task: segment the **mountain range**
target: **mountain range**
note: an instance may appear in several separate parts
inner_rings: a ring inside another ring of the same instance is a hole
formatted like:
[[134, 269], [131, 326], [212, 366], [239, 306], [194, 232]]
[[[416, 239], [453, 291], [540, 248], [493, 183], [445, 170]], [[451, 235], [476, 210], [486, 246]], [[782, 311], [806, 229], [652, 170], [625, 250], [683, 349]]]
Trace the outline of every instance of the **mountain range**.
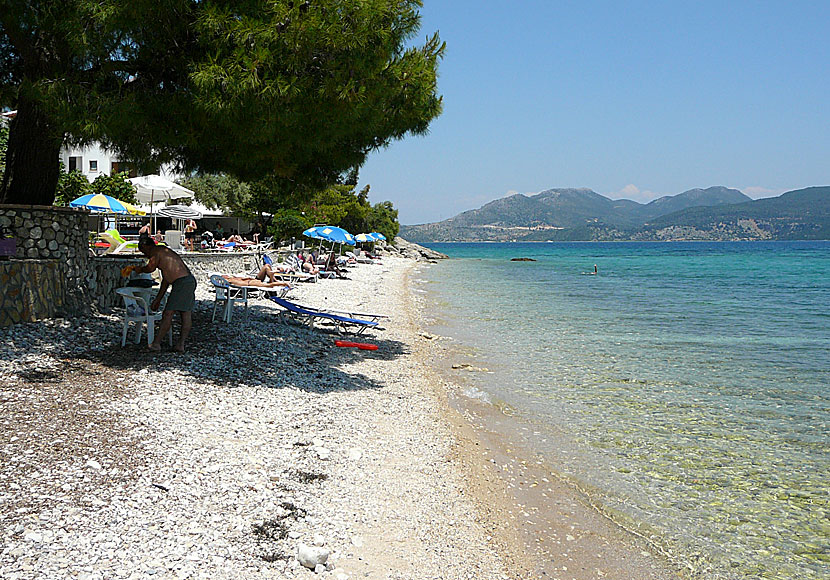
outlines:
[[753, 200], [737, 189], [715, 186], [704, 189], [692, 189], [676, 195], [662, 197], [645, 204], [629, 200], [612, 200], [586, 188], [563, 188], [551, 189], [532, 195], [516, 194], [490, 202], [477, 209], [466, 211], [452, 218], [440, 222], [401, 226], [400, 236], [417, 244], [440, 241], [476, 241], [679, 240], [731, 240], [830, 239], [830, 187], [813, 187], [788, 192], [773, 198]]

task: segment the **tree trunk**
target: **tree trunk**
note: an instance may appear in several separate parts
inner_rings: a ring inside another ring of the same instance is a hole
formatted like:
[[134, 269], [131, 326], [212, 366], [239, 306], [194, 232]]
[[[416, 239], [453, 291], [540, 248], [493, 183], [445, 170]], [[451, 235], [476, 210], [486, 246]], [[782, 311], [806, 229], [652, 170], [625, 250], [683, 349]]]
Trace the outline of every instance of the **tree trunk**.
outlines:
[[55, 198], [60, 168], [60, 152], [62, 141], [37, 103], [29, 100], [20, 95], [18, 101], [17, 116], [10, 122], [5, 171], [0, 189], [0, 203], [34, 205], [52, 205]]

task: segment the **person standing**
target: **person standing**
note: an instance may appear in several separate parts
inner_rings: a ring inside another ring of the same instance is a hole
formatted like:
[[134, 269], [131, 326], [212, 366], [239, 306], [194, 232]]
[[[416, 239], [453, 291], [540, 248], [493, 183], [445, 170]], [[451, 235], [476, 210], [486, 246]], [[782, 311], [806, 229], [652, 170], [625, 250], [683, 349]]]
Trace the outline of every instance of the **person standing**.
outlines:
[[185, 243], [187, 248], [191, 251], [195, 251], [195, 240], [197, 229], [196, 223], [193, 219], [189, 219], [186, 223], [185, 228]]
[[158, 268], [162, 274], [162, 282], [158, 293], [150, 307], [153, 311], [157, 310], [168, 288], [172, 288], [163, 312], [159, 330], [149, 349], [156, 352], [161, 351], [161, 340], [168, 332], [172, 324], [173, 314], [179, 312], [181, 320], [181, 336], [173, 348], [178, 352], [184, 352], [186, 341], [192, 326], [192, 311], [195, 305], [195, 292], [197, 281], [179, 255], [166, 246], [159, 246], [149, 237], [143, 236], [139, 239], [138, 248], [149, 259], [146, 266], [134, 268], [135, 273], [151, 273]]

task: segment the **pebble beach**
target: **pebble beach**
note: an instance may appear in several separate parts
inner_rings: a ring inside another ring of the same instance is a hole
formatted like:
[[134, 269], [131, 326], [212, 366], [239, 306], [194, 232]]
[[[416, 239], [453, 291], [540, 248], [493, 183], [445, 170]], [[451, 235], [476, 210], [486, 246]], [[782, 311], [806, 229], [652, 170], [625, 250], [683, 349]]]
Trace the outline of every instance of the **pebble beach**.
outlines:
[[[349, 271], [348, 279], [297, 285], [290, 298], [311, 307], [348, 309], [390, 315], [383, 328], [357, 339], [379, 345], [377, 352], [336, 347], [334, 332], [280, 323], [276, 306], [265, 300], [251, 300], [246, 317], [237, 305], [232, 323], [212, 322], [213, 295], [200, 279], [193, 329], [186, 353], [149, 354], [145, 343], [120, 346], [120, 319], [115, 312], [82, 319], [58, 319], [0, 329], [0, 577], [10, 580], [37, 578], [166, 578], [499, 579], [536, 577], [513, 518], [508, 487], [473, 451], [480, 443], [468, 423], [448, 404], [445, 386], [427, 363], [439, 341], [421, 331], [409, 280], [416, 261], [387, 255], [379, 264], [361, 264]], [[560, 578], [661, 578], [650, 561], [633, 565], [628, 573], [607, 576], [599, 567], [564, 570]]]

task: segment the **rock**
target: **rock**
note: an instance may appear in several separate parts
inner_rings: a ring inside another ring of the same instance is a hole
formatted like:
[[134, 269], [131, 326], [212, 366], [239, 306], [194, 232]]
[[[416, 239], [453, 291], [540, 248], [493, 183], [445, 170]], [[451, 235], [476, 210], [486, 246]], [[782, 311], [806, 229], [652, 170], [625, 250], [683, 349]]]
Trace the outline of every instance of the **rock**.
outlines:
[[325, 571], [325, 565], [331, 552], [326, 548], [315, 546], [309, 546], [300, 542], [297, 549], [297, 559], [301, 565], [314, 571], [318, 565], [322, 565]]
[[321, 547], [325, 545], [326, 541], [324, 537], [319, 534], [315, 534], [312, 541], [313, 546]]
[[322, 564], [319, 564], [314, 567], [314, 572], [317, 574], [321, 574], [326, 571], [326, 566]]
[[348, 458], [353, 461], [361, 460], [362, 456], [362, 450], [355, 448], [354, 448], [349, 451]]
[[97, 470], [101, 470], [102, 468], [101, 464], [94, 460], [88, 460], [86, 464], [87, 467]]
[[513, 258], [509, 261], [516, 262], [534, 262], [538, 260], [526, 257], [522, 257], [520, 258]]

